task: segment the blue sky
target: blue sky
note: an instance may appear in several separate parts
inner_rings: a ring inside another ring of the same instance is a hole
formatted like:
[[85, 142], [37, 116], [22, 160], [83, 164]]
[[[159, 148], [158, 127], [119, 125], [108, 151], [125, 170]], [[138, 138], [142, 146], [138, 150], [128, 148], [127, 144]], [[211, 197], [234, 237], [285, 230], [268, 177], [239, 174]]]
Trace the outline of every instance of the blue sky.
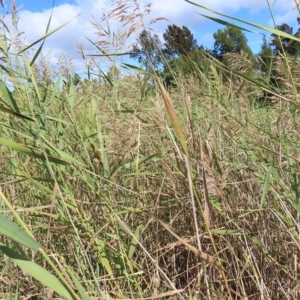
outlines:
[[[49, 55], [51, 62], [55, 63], [61, 53], [68, 55], [73, 58], [74, 64], [78, 69], [80, 64], [83, 68], [82, 60], [78, 55], [76, 49], [76, 43], [81, 43], [89, 53], [96, 53], [97, 51], [93, 45], [87, 41], [86, 37], [96, 42], [100, 38], [94, 33], [97, 32], [90, 22], [94, 18], [99, 22], [102, 15], [102, 10], [114, 1], [110, 0], [56, 0], [53, 16], [52, 29], [79, 14], [79, 16], [62, 29], [49, 38], [46, 43], [45, 51], [52, 51]], [[151, 14], [146, 21], [151, 18], [164, 17], [170, 21], [160, 21], [152, 26], [161, 37], [168, 24], [185, 25], [192, 31], [199, 44], [212, 48], [214, 42], [213, 33], [224, 26], [200, 16], [196, 13], [209, 14], [208, 12], [200, 9], [182, 0], [152, 0]], [[266, 0], [193, 0], [197, 3], [219, 12], [252, 22], [272, 27], [274, 27]], [[15, 0], [17, 7], [22, 6], [18, 14], [19, 18], [19, 30], [25, 32], [24, 43], [34, 41], [44, 34], [53, 3], [53, 0]], [[294, 33], [299, 27], [295, 19], [299, 16], [298, 10], [292, 9], [296, 6], [295, 1], [289, 0], [269, 0], [277, 24], [288, 23], [294, 27]], [[262, 40], [262, 34], [252, 34], [247, 33], [248, 43], [256, 54], [259, 51]], [[120, 24], [114, 21], [110, 23], [110, 29], [115, 32], [124, 30]], [[148, 3], [146, 0], [139, 0], [139, 4]], [[10, 0], [6, 0], [7, 6], [6, 10], [9, 10], [9, 6]], [[243, 24], [235, 22], [235, 24], [248, 28]], [[252, 31], [264, 32], [253, 28]], [[132, 36], [129, 41], [133, 42], [134, 38]], [[210, 14], [210, 15], [218, 18], [217, 15]], [[228, 19], [224, 19], [230, 22], [234, 22]]]

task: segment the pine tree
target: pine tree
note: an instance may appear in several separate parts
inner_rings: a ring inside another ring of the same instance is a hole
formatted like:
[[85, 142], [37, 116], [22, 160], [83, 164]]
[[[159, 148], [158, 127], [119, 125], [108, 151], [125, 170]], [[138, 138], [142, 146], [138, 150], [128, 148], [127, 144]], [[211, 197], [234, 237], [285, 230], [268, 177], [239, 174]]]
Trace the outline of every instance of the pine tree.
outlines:
[[[285, 37], [280, 37], [275, 34], [270, 35], [273, 37], [272, 44], [274, 51], [276, 55], [282, 54], [283, 51], [291, 55], [295, 55], [299, 50], [300, 46], [300, 43], [292, 39]], [[277, 27], [278, 30], [282, 31], [291, 35], [293, 35], [293, 27], [290, 27], [288, 24], [284, 23], [282, 25], [278, 26]], [[300, 30], [299, 28], [295, 35], [294, 36], [298, 38], [300, 37]], [[281, 40], [281, 45], [280, 43]], [[282, 43], [282, 48], [281, 46]]]
[[170, 58], [176, 56], [186, 55], [193, 50], [197, 48], [197, 42], [190, 30], [185, 26], [180, 27], [173, 24], [174, 25], [169, 25], [166, 31], [163, 35], [165, 41], [164, 48], [164, 52], [166, 56]]
[[249, 59], [255, 61], [254, 56], [250, 48], [247, 43], [247, 39], [243, 32], [238, 28], [228, 26], [224, 29], [219, 29], [213, 36], [215, 40], [213, 51], [214, 56], [221, 60], [224, 54], [229, 53], [239, 53], [242, 51], [248, 55]]

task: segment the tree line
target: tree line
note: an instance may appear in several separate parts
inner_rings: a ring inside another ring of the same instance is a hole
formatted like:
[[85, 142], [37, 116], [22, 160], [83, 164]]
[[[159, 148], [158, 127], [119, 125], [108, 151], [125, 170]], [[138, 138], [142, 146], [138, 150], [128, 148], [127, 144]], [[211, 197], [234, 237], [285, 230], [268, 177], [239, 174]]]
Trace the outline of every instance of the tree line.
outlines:
[[[299, 42], [288, 38], [279, 36], [272, 33], [268, 41], [264, 35], [260, 52], [255, 55], [248, 44], [248, 40], [242, 30], [237, 27], [232, 26], [228, 26], [215, 32], [213, 35], [215, 41], [212, 49], [205, 48], [203, 45], [199, 45], [188, 27], [184, 26], [181, 27], [174, 24], [168, 26], [163, 36], [164, 43], [161, 41], [157, 34], [151, 33], [150, 31], [144, 30], [140, 33], [137, 40], [137, 44], [132, 47], [130, 57], [136, 60], [148, 70], [151, 70], [151, 63], [156, 71], [163, 75], [170, 82], [172, 75], [169, 73], [177, 70], [184, 74], [191, 71], [191, 62], [199, 68], [203, 70], [209, 67], [209, 62], [205, 59], [205, 55], [212, 56], [226, 64], [226, 54], [231, 53], [243, 53], [247, 55], [248, 59], [253, 62], [253, 68], [258, 70], [263, 73], [268, 71], [273, 57], [279, 56], [284, 53], [289, 56], [298, 56], [300, 51]], [[279, 30], [294, 36], [300, 39], [300, 27], [294, 35], [292, 27], [285, 23], [276, 27]], [[298, 24], [300, 24], [300, 18], [298, 18]]]

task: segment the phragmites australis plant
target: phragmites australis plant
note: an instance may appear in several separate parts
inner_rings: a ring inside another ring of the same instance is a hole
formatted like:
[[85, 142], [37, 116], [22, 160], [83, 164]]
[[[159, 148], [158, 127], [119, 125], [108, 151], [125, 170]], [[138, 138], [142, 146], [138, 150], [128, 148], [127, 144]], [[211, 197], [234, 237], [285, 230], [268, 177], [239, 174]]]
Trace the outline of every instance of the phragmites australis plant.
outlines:
[[[1, 201], [0, 224], [1, 242], [0, 299], [295, 299], [299, 298], [299, 145], [299, 57], [272, 56], [268, 74], [255, 66], [258, 60], [253, 61], [243, 52], [226, 54], [224, 60], [216, 58], [211, 52], [198, 48], [182, 57], [167, 57], [158, 44], [147, 45], [139, 36], [143, 30], [154, 32], [158, 21], [168, 21], [163, 17], [151, 18], [151, 4], [142, 5], [136, 0], [114, 1], [104, 12], [101, 20], [91, 19], [97, 41], [88, 40], [95, 46], [95, 53], [88, 53], [84, 45], [78, 43], [77, 50], [82, 57], [86, 68], [84, 75], [74, 73], [76, 67], [68, 54], [62, 54], [54, 67], [43, 51], [44, 41], [70, 21], [50, 30], [51, 16], [44, 35], [37, 40], [28, 43], [18, 26], [17, 9], [12, 0], [10, 20], [1, 18], [0, 121], [0, 195]], [[269, 27], [235, 19], [242, 24], [299, 42], [299, 38]], [[127, 59], [133, 49], [139, 49], [148, 62], [137, 66]], [[226, 16], [191, 1], [184, 3], [216, 15], [215, 20], [230, 27], [234, 25], [218, 18]], [[152, 51], [161, 56], [157, 66], [153, 60]], [[169, 84], [165, 81], [164, 72], [168, 72]]]

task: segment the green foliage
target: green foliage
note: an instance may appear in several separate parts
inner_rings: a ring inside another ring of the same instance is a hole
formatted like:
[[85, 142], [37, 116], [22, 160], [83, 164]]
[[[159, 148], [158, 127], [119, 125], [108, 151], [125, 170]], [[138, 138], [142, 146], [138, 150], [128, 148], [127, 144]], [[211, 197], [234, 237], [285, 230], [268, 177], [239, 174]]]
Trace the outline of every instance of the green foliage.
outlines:
[[163, 35], [165, 42], [163, 51], [166, 56], [168, 60], [164, 65], [164, 70], [162, 74], [164, 81], [168, 86], [175, 85], [176, 78], [173, 78], [180, 74], [184, 77], [189, 77], [198, 74], [199, 70], [203, 71], [208, 69], [208, 61], [205, 57], [208, 51], [209, 50], [204, 50], [204, 46], [198, 47], [197, 42], [190, 30], [185, 26], [180, 27], [173, 24], [174, 25], [169, 25], [166, 31]]
[[176, 86], [176, 77], [180, 74], [183, 78], [187, 78], [193, 76], [198, 77], [200, 71], [206, 74], [209, 72], [210, 64], [209, 60], [207, 55], [209, 50], [205, 50], [203, 47], [199, 47], [199, 49], [195, 49], [189, 52], [184, 55], [179, 56], [169, 60], [165, 66], [162, 75], [167, 86]]
[[269, 76], [271, 71], [273, 59], [273, 51], [271, 47], [268, 43], [265, 34], [263, 38], [263, 43], [262, 43], [260, 52], [257, 54], [259, 58], [258, 63], [258, 67], [261, 72]]
[[[25, 51], [9, 60], [15, 48], [5, 46], [5, 38], [2, 47], [5, 52], [7, 71], [1, 69], [2, 78], [8, 77], [14, 85], [13, 93], [0, 81], [1, 102], [0, 143], [1, 165], [0, 172], [2, 211], [0, 218], [2, 242], [0, 246], [2, 277], [14, 280], [0, 286], [1, 298], [8, 299], [17, 289], [22, 295], [14, 295], [15, 299], [33, 296], [56, 299], [61, 295], [64, 299], [144, 299], [174, 297], [181, 299], [227, 299], [255, 297], [277, 299], [292, 298], [297, 299], [299, 273], [294, 263], [299, 260], [298, 246], [299, 210], [299, 146], [300, 126], [297, 93], [291, 89], [290, 78], [299, 76], [300, 67], [295, 63], [295, 74], [278, 56], [277, 77], [282, 83], [276, 93], [264, 84], [265, 74], [254, 69], [243, 49], [236, 52], [226, 52], [227, 65], [210, 55], [209, 51], [196, 47], [169, 57], [168, 64], [171, 69], [164, 69], [176, 82], [167, 93], [158, 76], [155, 84], [149, 84], [150, 73], [125, 63], [130, 73], [120, 76], [115, 68], [99, 73], [110, 81], [86, 79], [76, 88], [76, 82], [72, 76], [62, 90], [62, 74], [46, 82], [40, 81]], [[266, 91], [275, 97], [274, 106], [257, 108], [249, 99]], [[150, 68], [147, 55], [160, 55], [150, 49], [136, 53], [146, 68]], [[260, 55], [264, 60], [269, 50], [265, 42]], [[113, 13], [119, 14], [114, 6]]]
[[134, 59], [137, 59], [140, 64], [146, 68], [146, 70], [151, 70], [151, 62], [156, 70], [157, 70], [162, 62], [162, 46], [159, 37], [155, 34], [151, 34], [151, 31], [143, 30], [139, 35], [137, 42], [132, 48], [131, 52], [130, 57]]
[[253, 54], [250, 48], [247, 43], [247, 39], [241, 29], [227, 26], [227, 27], [223, 29], [219, 29], [213, 36], [215, 40], [213, 51], [214, 56], [218, 58], [218, 59], [222, 59], [224, 54], [229, 53], [239, 53], [242, 51], [248, 55], [250, 59], [254, 60]]
[[66, 79], [67, 80], [63, 80], [64, 88], [65, 90], [69, 90], [71, 86], [76, 87], [76, 86], [80, 86], [82, 85], [82, 81], [80, 76], [76, 73], [74, 73], [74, 75], [69, 74]]
[[[295, 55], [299, 50], [300, 52], [300, 43], [287, 37], [283, 37], [277, 34], [272, 33], [271, 36], [272, 37], [272, 41], [270, 45], [274, 48], [273, 49], [275, 55], [279, 55], [285, 52], [290, 55]], [[275, 28], [279, 30], [290, 35], [293, 35], [293, 28], [286, 23], [284, 23], [280, 25]], [[298, 38], [300, 38], [300, 29], [298, 29], [298, 30], [294, 36]]]
[[77, 74], [79, 73], [75, 73], [72, 79], [73, 81], [74, 86], [76, 86], [80, 85], [81, 81], [81, 77]]
[[113, 65], [109, 68], [109, 69], [107, 73], [107, 77], [111, 79], [109, 80], [116, 80], [120, 79], [121, 72], [120, 71], [117, 66]]
[[197, 42], [190, 30], [185, 26], [179, 27], [174, 24], [168, 26], [165, 33], [163, 35], [164, 41], [165, 39], [164, 48], [164, 53], [165, 53], [167, 57], [171, 57], [185, 55], [197, 48]]

